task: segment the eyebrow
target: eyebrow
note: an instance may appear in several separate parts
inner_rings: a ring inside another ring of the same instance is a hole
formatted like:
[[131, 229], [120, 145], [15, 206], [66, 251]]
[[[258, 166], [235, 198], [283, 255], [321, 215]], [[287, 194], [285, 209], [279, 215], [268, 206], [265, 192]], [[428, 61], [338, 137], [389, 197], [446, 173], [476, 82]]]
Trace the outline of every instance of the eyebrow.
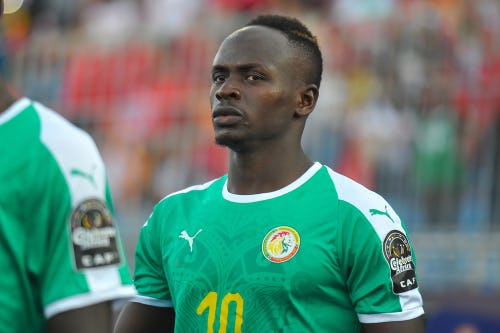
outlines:
[[[236, 65], [236, 69], [239, 71], [245, 71], [256, 68], [260, 68], [265, 70], [269, 70], [269, 68], [259, 63], [244, 63], [246, 64]], [[219, 71], [226, 71], [229, 66], [221, 65], [213, 65], [212, 68], [211, 72], [213, 73]]]

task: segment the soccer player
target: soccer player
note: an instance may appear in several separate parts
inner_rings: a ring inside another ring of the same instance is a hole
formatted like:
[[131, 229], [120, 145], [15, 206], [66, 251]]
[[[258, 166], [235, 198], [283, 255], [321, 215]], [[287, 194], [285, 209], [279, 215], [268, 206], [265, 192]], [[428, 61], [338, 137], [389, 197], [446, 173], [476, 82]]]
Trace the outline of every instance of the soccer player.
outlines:
[[156, 332], [362, 332], [424, 332], [423, 307], [417, 281], [414, 252], [400, 218], [382, 197], [324, 165], [310, 160], [301, 148], [301, 138], [307, 118], [317, 103], [322, 72], [322, 56], [315, 37], [300, 21], [289, 17], [265, 15], [256, 18], [247, 25], [229, 35], [222, 43], [214, 59], [211, 73], [212, 83], [210, 98], [216, 143], [229, 148], [228, 173], [221, 178], [168, 195], [157, 204], [141, 231], [136, 251], [135, 283], [139, 296], [124, 307], [115, 327], [115, 333]]
[[25, 97], [17, 98], [9, 90], [5, 83], [0, 81], [0, 264], [1, 271], [0, 286], [0, 333], [66, 332], [77, 333], [110, 333], [113, 328], [113, 306], [134, 295], [135, 291], [114, 219], [112, 203], [103, 161], [92, 138], [86, 133], [46, 107]]

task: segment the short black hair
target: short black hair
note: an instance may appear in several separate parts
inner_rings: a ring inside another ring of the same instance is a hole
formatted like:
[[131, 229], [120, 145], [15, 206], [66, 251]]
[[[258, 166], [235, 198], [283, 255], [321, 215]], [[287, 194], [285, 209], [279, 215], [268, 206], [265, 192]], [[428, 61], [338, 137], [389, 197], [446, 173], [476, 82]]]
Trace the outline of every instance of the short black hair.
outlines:
[[304, 54], [304, 60], [308, 62], [310, 65], [306, 73], [304, 73], [307, 79], [319, 87], [321, 82], [323, 69], [323, 62], [321, 50], [320, 50], [317, 39], [304, 24], [295, 18], [281, 15], [276, 15], [268, 14], [258, 16], [247, 23], [244, 27], [251, 26], [263, 26], [275, 29], [281, 32], [287, 37], [288, 41], [291, 45], [300, 49]]

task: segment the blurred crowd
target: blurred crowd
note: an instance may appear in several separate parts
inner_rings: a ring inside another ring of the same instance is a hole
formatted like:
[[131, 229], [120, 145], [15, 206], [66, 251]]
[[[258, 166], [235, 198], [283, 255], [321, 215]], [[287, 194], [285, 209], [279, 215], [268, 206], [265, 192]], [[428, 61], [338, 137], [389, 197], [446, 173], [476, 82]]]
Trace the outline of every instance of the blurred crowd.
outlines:
[[309, 121], [303, 143], [311, 156], [384, 195], [399, 213], [410, 229], [433, 228], [472, 230], [487, 230], [500, 227], [500, 49], [500, 2], [495, 0], [126, 0], [27, 0], [19, 12], [3, 17], [0, 51], [0, 69], [11, 81], [17, 90], [52, 107], [94, 135], [107, 163], [117, 211], [134, 232], [145, 219], [153, 204], [172, 191], [222, 175], [227, 161], [225, 150], [213, 144], [208, 97], [210, 65], [218, 45], [225, 35], [258, 13], [276, 13], [294, 15], [306, 22], [317, 36], [324, 55], [325, 68], [318, 106]]

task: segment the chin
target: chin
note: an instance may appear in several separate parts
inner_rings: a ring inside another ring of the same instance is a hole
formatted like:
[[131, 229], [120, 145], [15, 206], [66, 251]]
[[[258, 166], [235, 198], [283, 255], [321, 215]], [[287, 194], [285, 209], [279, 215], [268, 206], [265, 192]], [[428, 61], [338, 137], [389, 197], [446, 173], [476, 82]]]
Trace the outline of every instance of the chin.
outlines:
[[222, 135], [216, 135], [215, 138], [215, 142], [217, 145], [230, 147], [231, 146], [236, 143], [236, 140], [228, 136]]
[[238, 152], [242, 152], [246, 149], [244, 149], [245, 145], [244, 145], [243, 141], [236, 138], [224, 135], [216, 135], [215, 138], [215, 142], [217, 145], [226, 147], [230, 149], [231, 150]]

